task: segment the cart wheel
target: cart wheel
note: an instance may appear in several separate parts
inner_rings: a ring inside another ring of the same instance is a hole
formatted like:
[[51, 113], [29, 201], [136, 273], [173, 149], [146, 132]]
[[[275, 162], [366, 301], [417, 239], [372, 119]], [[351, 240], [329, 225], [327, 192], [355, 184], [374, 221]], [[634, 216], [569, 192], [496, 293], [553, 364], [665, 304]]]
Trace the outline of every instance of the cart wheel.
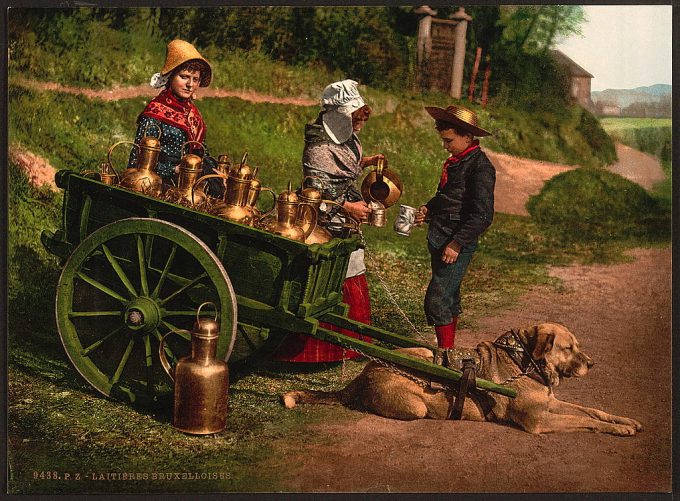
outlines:
[[[78, 371], [92, 386], [105, 395], [131, 403], [152, 404], [171, 396], [173, 385], [161, 366], [158, 354], [159, 339], [170, 330], [192, 329], [199, 305], [209, 300], [216, 305], [220, 330], [216, 357], [227, 360], [234, 345], [237, 323], [235, 293], [224, 267], [212, 251], [197, 237], [178, 225], [162, 220], [146, 218], [131, 218], [114, 222], [98, 229], [84, 239], [67, 260], [58, 283], [56, 302], [56, 315], [59, 334], [69, 358]], [[190, 353], [190, 335], [181, 332], [167, 338], [165, 353], [173, 362]]]

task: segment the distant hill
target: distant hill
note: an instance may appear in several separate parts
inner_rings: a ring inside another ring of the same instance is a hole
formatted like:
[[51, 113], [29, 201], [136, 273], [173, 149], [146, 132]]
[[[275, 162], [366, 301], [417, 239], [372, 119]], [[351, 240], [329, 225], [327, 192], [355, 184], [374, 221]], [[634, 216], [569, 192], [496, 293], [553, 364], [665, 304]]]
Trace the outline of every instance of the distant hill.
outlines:
[[595, 91], [591, 92], [591, 98], [596, 105], [599, 102], [617, 105], [622, 108], [629, 106], [634, 103], [654, 103], [658, 102], [664, 97], [672, 94], [672, 86], [667, 84], [657, 84], [647, 87], [639, 87], [632, 89], [607, 89], [603, 91]]

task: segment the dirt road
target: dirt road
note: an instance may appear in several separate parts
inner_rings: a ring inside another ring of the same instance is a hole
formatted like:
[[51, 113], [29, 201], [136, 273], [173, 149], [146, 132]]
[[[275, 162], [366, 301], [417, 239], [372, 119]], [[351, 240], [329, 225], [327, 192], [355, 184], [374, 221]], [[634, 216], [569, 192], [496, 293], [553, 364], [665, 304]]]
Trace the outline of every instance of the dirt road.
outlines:
[[619, 491], [666, 492], [671, 490], [671, 250], [639, 249], [630, 253], [636, 262], [610, 266], [553, 268], [552, 274], [565, 282], [563, 293], [537, 287], [519, 301], [515, 308], [482, 320], [474, 332], [463, 330], [458, 337], [458, 346], [474, 346], [480, 341], [493, 339], [512, 327], [530, 326], [546, 320], [566, 324], [579, 338], [582, 349], [596, 360], [591, 373], [582, 379], [568, 379], [556, 389], [556, 397], [638, 419], [646, 429], [632, 438], [591, 433], [532, 435], [514, 428], [488, 423], [422, 420], [409, 423], [361, 413], [358, 421], [310, 427], [308, 444], [320, 437], [333, 437], [330, 445], [293, 448], [287, 468], [291, 479], [286, 486], [292, 491], [321, 492], [568, 492]]

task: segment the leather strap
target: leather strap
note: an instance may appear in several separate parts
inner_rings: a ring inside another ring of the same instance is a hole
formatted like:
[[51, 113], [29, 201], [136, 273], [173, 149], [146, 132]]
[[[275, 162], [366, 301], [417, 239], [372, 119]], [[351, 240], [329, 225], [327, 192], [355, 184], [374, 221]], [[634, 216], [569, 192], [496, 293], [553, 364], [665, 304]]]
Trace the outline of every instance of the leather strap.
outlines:
[[474, 359], [467, 359], [467, 358], [463, 360], [463, 365], [462, 370], [463, 374], [459, 382], [460, 383], [458, 391], [450, 413], [450, 419], [461, 420], [465, 398], [469, 390], [476, 388], [476, 365]]

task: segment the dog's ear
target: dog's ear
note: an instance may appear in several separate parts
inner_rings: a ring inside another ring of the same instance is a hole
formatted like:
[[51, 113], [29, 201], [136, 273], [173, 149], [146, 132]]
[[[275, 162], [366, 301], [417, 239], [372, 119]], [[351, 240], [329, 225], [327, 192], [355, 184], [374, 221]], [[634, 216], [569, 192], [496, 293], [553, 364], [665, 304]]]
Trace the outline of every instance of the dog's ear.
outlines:
[[536, 329], [537, 333], [535, 340], [534, 346], [532, 352], [532, 357], [536, 360], [543, 359], [548, 352], [552, 349], [554, 343], [555, 335], [553, 332], [547, 333], [542, 332]]

